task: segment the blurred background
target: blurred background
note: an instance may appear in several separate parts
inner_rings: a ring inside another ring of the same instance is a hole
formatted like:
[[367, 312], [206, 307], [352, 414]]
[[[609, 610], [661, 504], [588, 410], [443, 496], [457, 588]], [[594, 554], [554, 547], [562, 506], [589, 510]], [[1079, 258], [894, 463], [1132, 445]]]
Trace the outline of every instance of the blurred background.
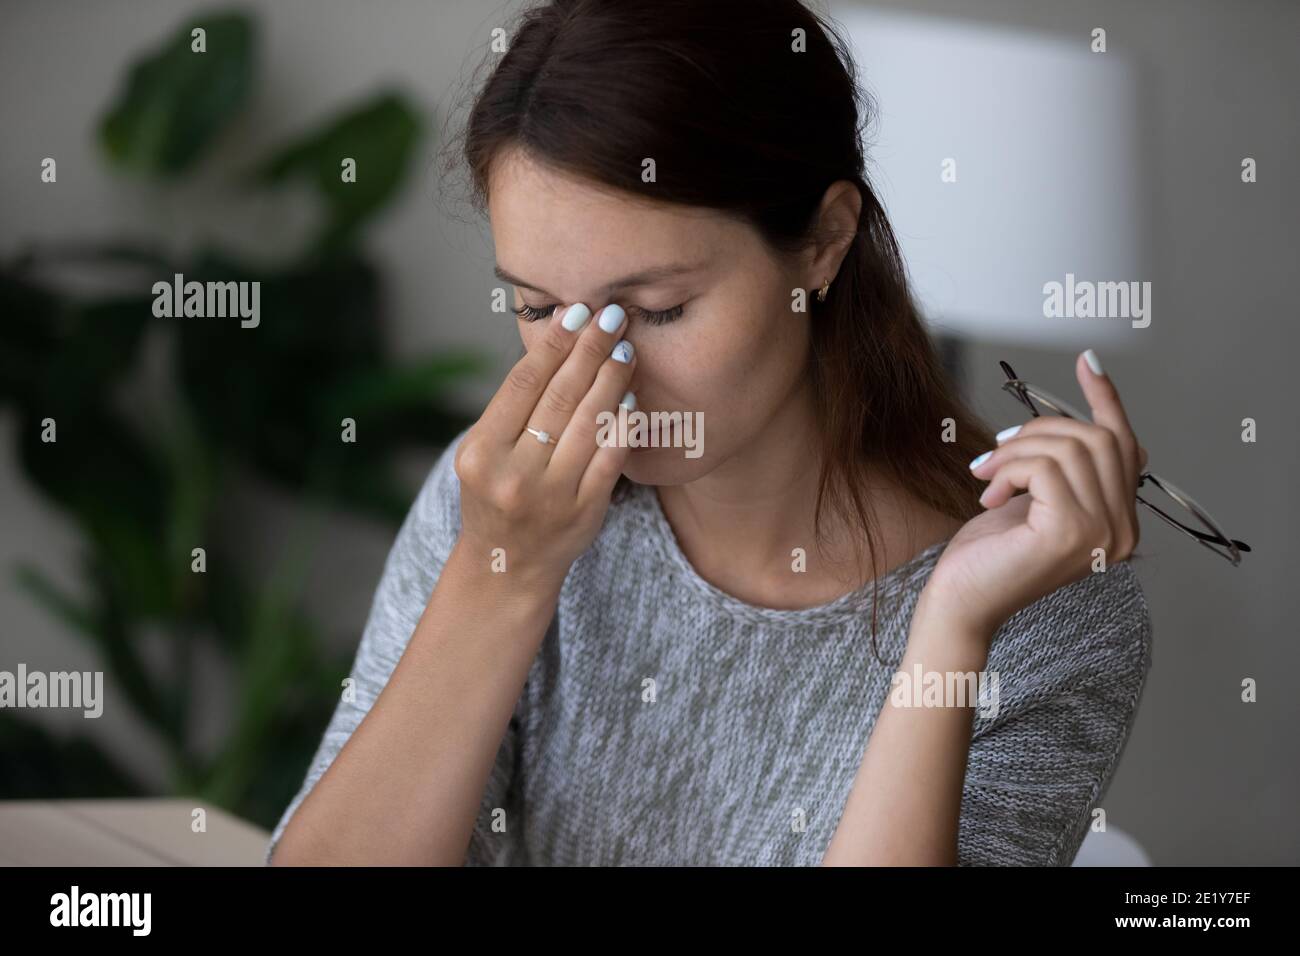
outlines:
[[[442, 152], [516, 3], [295, 0], [229, 6], [174, 0], [112, 0], [91, 4], [12, 3], [2, 13], [0, 129], [0, 670], [104, 671], [103, 717], [56, 709], [0, 710], [0, 800], [186, 795], [269, 830], [298, 787], [346, 676], [388, 548], [420, 482], [445, 443], [473, 420], [521, 349], [511, 315], [492, 312], [492, 236], [465, 203], [464, 183], [443, 177]], [[1000, 358], [1033, 383], [1080, 404], [1072, 357], [1097, 348], [1158, 474], [1171, 479], [1255, 550], [1235, 568], [1143, 512], [1144, 534], [1137, 563], [1155, 625], [1154, 664], [1133, 733], [1103, 807], [1156, 865], [1300, 863], [1297, 599], [1297, 409], [1291, 391], [1296, 316], [1297, 186], [1300, 8], [1289, 2], [844, 1], [813, 5], [845, 26], [881, 115], [870, 136], [873, 176], [899, 233], [920, 300], [974, 407], [997, 429], [1025, 418], [1001, 387]], [[259, 279], [264, 322], [255, 333], [232, 319], [155, 319], [151, 286], [178, 273], [188, 280]], [[1151, 282], [1150, 323], [1043, 317], [1043, 285], [1070, 273], [1083, 280]], [[341, 183], [339, 156], [357, 159], [357, 182]], [[205, 29], [207, 53], [190, 55], [194, 27]], [[356, 420], [356, 442], [340, 441], [342, 418]], [[1256, 441], [1242, 441], [1243, 419], [1256, 422]], [[1257, 701], [1242, 702], [1245, 680], [1257, 682]], [[41, 441], [51, 418], [59, 441]]]

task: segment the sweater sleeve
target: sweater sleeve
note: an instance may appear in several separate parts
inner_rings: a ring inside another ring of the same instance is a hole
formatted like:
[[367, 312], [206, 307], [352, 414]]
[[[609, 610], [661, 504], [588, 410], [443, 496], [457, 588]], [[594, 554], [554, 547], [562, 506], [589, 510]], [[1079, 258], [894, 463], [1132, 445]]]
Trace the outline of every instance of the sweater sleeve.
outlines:
[[[350, 672], [352, 695], [342, 694], [302, 783], [274, 829], [263, 860], [269, 864], [287, 824], [371, 708], [403, 654], [460, 532], [460, 494], [454, 467], [455, 451], [465, 434], [463, 430], [438, 458], [404, 520], [388, 554]], [[491, 832], [492, 809], [505, 806], [512, 783], [524, 695], [521, 695], [491, 770], [467, 853], [466, 865], [490, 865], [501, 862], [504, 840]]]
[[1127, 561], [1046, 597], [1009, 620], [990, 654], [988, 683], [998, 676], [997, 712], [986, 719], [977, 716], [968, 760], [959, 828], [959, 865], [1071, 866], [1092, 821], [1092, 811], [1104, 798], [1131, 731], [1150, 666], [1152, 629], [1148, 608], [1133, 570]]

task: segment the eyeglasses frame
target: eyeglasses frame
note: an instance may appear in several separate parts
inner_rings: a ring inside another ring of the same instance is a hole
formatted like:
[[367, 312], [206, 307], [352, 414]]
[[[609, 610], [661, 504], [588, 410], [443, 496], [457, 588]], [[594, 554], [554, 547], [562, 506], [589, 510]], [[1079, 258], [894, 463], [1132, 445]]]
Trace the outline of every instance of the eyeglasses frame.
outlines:
[[[1148, 481], [1173, 499], [1213, 531], [1212, 535], [1187, 526], [1138, 494], [1136, 499], [1168, 524], [1194, 539], [1200, 544], [1236, 566], [1240, 564], [1242, 552], [1251, 552], [1250, 546], [1244, 542], [1228, 537], [1217, 522], [1193, 499], [1171, 483], [1148, 470], [1144, 470], [1138, 477], [1137, 487], [1141, 488]], [[1030, 396], [1063, 417], [1088, 422], [1090, 418], [1052, 394], [1019, 378], [1012, 367], [1005, 361], [998, 361], [1008, 380], [1001, 387], [1027, 407], [1035, 418], [1042, 416]], [[1219, 547], [1227, 548], [1227, 552], [1221, 551]]]

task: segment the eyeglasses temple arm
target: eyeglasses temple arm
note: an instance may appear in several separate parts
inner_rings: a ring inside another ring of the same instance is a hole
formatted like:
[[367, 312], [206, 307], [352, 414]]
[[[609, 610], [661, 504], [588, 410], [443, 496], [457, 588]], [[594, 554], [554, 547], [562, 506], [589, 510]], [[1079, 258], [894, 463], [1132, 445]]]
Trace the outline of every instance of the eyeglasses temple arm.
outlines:
[[1156, 513], [1167, 522], [1186, 533], [1204, 541], [1219, 544], [1223, 544], [1229, 541], [1241, 551], [1248, 552], [1252, 550], [1250, 546], [1244, 542], [1238, 540], [1207, 534], [1186, 525], [1169, 515], [1157, 506], [1138, 495], [1137, 500], [1148, 508]]

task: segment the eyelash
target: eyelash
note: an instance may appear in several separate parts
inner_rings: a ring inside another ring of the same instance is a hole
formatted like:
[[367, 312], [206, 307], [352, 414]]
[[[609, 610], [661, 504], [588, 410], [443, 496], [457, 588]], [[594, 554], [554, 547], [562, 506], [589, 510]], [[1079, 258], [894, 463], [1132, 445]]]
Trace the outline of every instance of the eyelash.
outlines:
[[[673, 321], [680, 317], [684, 310], [684, 305], [678, 305], [669, 309], [660, 311], [651, 311], [635, 308], [631, 310], [643, 318], [649, 325], [662, 325]], [[511, 310], [518, 316], [528, 322], [536, 321], [550, 316], [555, 309], [555, 305], [547, 306], [539, 309], [526, 305]]]

